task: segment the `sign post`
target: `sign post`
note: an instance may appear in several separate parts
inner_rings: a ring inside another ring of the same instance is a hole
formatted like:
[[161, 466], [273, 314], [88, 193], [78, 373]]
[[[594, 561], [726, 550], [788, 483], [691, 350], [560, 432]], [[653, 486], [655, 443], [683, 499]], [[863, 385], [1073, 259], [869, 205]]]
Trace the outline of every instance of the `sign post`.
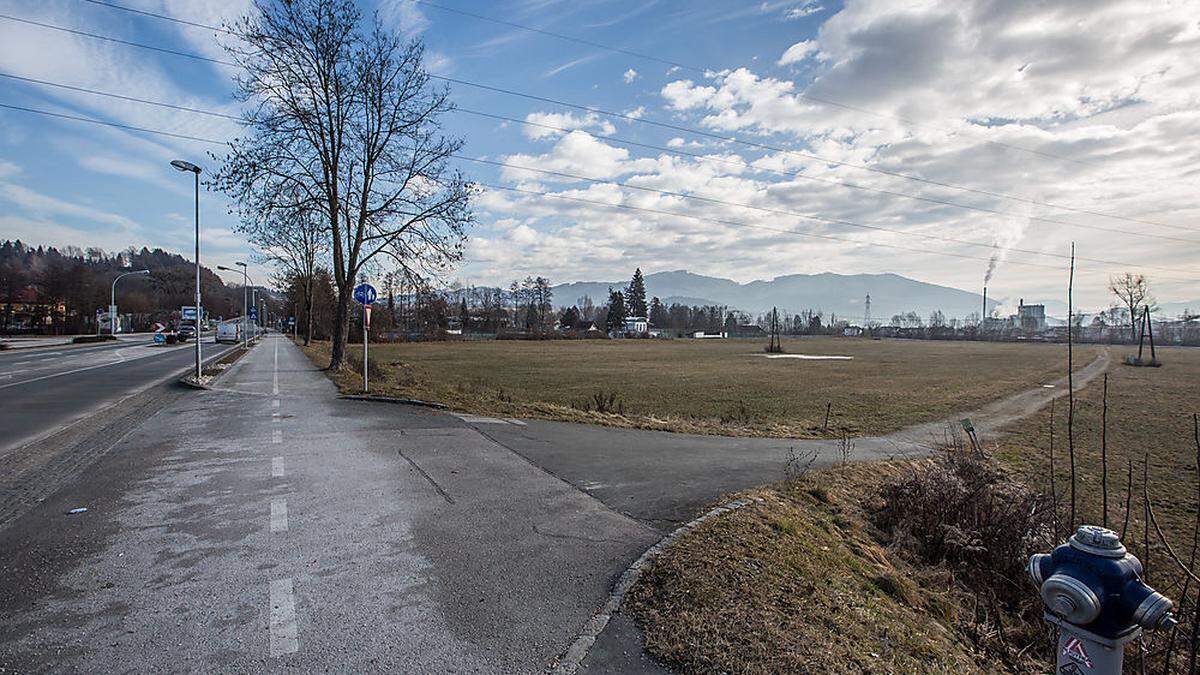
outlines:
[[368, 341], [371, 305], [377, 298], [377, 291], [373, 286], [367, 283], [362, 283], [354, 288], [353, 297], [362, 307], [363, 323], [363, 340], [364, 344], [363, 355], [363, 392], [368, 393]]

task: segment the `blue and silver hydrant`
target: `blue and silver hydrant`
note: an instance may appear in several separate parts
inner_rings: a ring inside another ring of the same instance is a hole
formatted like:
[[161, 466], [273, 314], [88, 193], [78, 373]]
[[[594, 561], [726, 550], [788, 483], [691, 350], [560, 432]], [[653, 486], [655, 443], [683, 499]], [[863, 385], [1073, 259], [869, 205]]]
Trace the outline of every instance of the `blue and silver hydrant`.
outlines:
[[1058, 545], [1051, 554], [1033, 554], [1029, 560], [1028, 572], [1039, 589], [1045, 606], [1044, 619], [1059, 628], [1056, 670], [1057, 675], [1119, 675], [1122, 671], [1125, 644], [1139, 636], [1143, 630], [1168, 629], [1176, 625], [1172, 601], [1141, 581], [1143, 567], [1139, 560], [1128, 552], [1114, 531], [1094, 525], [1082, 525], [1069, 539], [1068, 544]]

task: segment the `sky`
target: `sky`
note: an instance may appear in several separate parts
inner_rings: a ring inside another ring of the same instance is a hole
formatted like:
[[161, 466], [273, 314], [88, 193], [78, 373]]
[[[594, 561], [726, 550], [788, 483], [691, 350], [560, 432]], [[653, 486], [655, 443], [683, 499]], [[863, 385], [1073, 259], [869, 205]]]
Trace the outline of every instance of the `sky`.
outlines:
[[[626, 279], [636, 266], [647, 272], [683, 269], [742, 282], [800, 273], [891, 273], [978, 292], [990, 267], [989, 296], [1003, 301], [1064, 299], [1072, 241], [1079, 256], [1074, 294], [1080, 307], [1101, 309], [1113, 300], [1104, 288], [1110, 274], [1145, 272], [1160, 303], [1200, 300], [1200, 0], [1151, 2], [1140, 0], [894, 2], [864, 1], [503, 0], [498, 2], [362, 0], [361, 7], [408, 37], [425, 41], [428, 70], [440, 76], [528, 95], [524, 97], [460, 83], [447, 84], [458, 110], [444, 119], [447, 132], [465, 139], [464, 156], [510, 166], [456, 160], [470, 180], [526, 191], [484, 189], [473, 204], [476, 217], [464, 260], [447, 281], [499, 285], [534, 274], [559, 282]], [[0, 109], [0, 236], [33, 244], [163, 248], [192, 256], [192, 181], [167, 164], [179, 157], [213, 170], [222, 146]], [[231, 68], [0, 19], [0, 73], [236, 115]], [[220, 37], [212, 31], [121, 11], [87, 0], [0, 0], [0, 14], [221, 59]], [[239, 129], [232, 120], [151, 106], [0, 77], [0, 103], [210, 139], [230, 139]], [[202, 261], [211, 266], [254, 258], [223, 194], [201, 193]], [[249, 11], [249, 0], [111, 0], [116, 4], [213, 26]], [[585, 106], [621, 115], [599, 114], [528, 96]], [[262, 283], [270, 273], [257, 263], [251, 273]], [[510, 23], [579, 38], [565, 40]]]

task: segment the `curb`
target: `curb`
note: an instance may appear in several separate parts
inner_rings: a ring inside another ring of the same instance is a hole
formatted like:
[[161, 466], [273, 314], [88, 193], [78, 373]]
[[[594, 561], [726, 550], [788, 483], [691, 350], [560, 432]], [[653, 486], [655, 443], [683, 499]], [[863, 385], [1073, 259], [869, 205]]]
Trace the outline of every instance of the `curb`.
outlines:
[[571, 644], [549, 671], [556, 674], [570, 675], [576, 672], [588, 654], [591, 648], [614, 614], [619, 611], [625, 596], [639, 578], [644, 568], [678, 538], [694, 529], [707, 520], [763, 500], [757, 498], [741, 498], [716, 507], [669, 533], [648, 549], [631, 565], [623, 572], [604, 604], [583, 626]]
[[353, 395], [347, 394], [336, 397], [345, 400], [349, 400], [386, 403], [427, 407], [441, 410], [449, 408], [444, 404], [416, 399], [390, 397], [386, 396], [365, 394]]

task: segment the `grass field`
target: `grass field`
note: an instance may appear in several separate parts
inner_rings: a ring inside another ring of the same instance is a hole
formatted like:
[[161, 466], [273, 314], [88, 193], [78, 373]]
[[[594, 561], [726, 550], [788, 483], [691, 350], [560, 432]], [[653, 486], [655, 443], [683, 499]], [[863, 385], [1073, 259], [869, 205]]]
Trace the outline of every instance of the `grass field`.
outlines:
[[[784, 341], [787, 354], [852, 356], [852, 360], [765, 359], [762, 340], [670, 340], [438, 342], [371, 345], [372, 392], [436, 401], [473, 413], [577, 421], [708, 434], [807, 437], [888, 433], [913, 424], [940, 419], [1060, 376], [1065, 372], [1065, 349], [1063, 345], [819, 338]], [[359, 391], [362, 380], [351, 370], [336, 377], [344, 391]], [[327, 342], [309, 349], [317, 363], [327, 358]], [[1076, 362], [1081, 366], [1094, 356], [1093, 348], [1079, 348]], [[361, 349], [352, 347], [351, 359], [361, 365]], [[827, 401], [832, 409], [828, 429], [824, 420]], [[606, 399], [597, 411], [596, 396]]]
[[[685, 672], [807, 670], [835, 672], [1044, 672], [1051, 643], [1037, 643], [1003, 663], [979, 647], [1019, 649], [1042, 624], [1009, 615], [1007, 632], [987, 623], [979, 630], [962, 630], [972, 624], [974, 598], [948, 580], [946, 567], [919, 564], [870, 524], [871, 503], [884, 483], [909, 470], [913, 462], [883, 462], [839, 468], [747, 492], [763, 501], [704, 524], [681, 538], [655, 562], [633, 591], [630, 606], [645, 634], [649, 651]], [[1146, 552], [1141, 477], [1145, 459], [1150, 492], [1157, 519], [1173, 547], [1185, 560], [1191, 556], [1196, 519], [1200, 441], [1194, 435], [1192, 415], [1200, 411], [1200, 349], [1161, 349], [1162, 369], [1120, 366], [1123, 348], [1114, 348], [1108, 383], [1109, 526], [1121, 532], [1127, 547], [1147, 565], [1149, 583], [1179, 603], [1184, 576], [1151, 529]], [[1075, 411], [1077, 522], [1103, 523], [1101, 442], [1103, 381], [1098, 379], [1078, 394]], [[1000, 444], [988, 448], [1013, 477], [1033, 489], [1049, 494], [1048, 408], [1008, 428]], [[1070, 474], [1066, 440], [1067, 401], [1060, 398], [1055, 407], [1055, 474], [1062, 518], [1068, 520]], [[1129, 523], [1125, 526], [1129, 460], [1135, 469]], [[1167, 633], [1151, 635], [1149, 648], [1160, 657]], [[1034, 599], [1034, 588], [1022, 577], [1010, 580], [1027, 588]], [[1059, 531], [1059, 542], [1070, 533], [1065, 523]], [[1183, 659], [1185, 636], [1174, 654]], [[1193, 606], [1196, 590], [1192, 584], [1188, 606]], [[1137, 665], [1132, 647], [1127, 658]]]
[[[1108, 408], [1109, 526], [1120, 531], [1124, 524], [1129, 460], [1134, 466], [1134, 493], [1128, 538], [1136, 551], [1140, 551], [1143, 528], [1141, 486], [1143, 460], [1147, 460], [1149, 490], [1156, 516], [1175, 549], [1186, 556], [1191, 546], [1193, 524], [1197, 511], [1197, 442], [1193, 428], [1192, 414], [1200, 412], [1200, 348], [1159, 348], [1160, 368], [1136, 368], [1119, 364], [1126, 348], [1114, 348], [1108, 383]], [[1103, 522], [1101, 434], [1103, 384], [1099, 378], [1077, 396], [1075, 415], [1075, 442], [1078, 518], [1098, 524]], [[1012, 426], [997, 455], [1027, 484], [1049, 494], [1049, 409], [1042, 409], [1037, 415]], [[1060, 399], [1055, 408], [1055, 480], [1061, 503], [1069, 511], [1069, 459], [1066, 440], [1067, 402]], [[1151, 541], [1151, 572], [1168, 564], [1161, 545]]]

